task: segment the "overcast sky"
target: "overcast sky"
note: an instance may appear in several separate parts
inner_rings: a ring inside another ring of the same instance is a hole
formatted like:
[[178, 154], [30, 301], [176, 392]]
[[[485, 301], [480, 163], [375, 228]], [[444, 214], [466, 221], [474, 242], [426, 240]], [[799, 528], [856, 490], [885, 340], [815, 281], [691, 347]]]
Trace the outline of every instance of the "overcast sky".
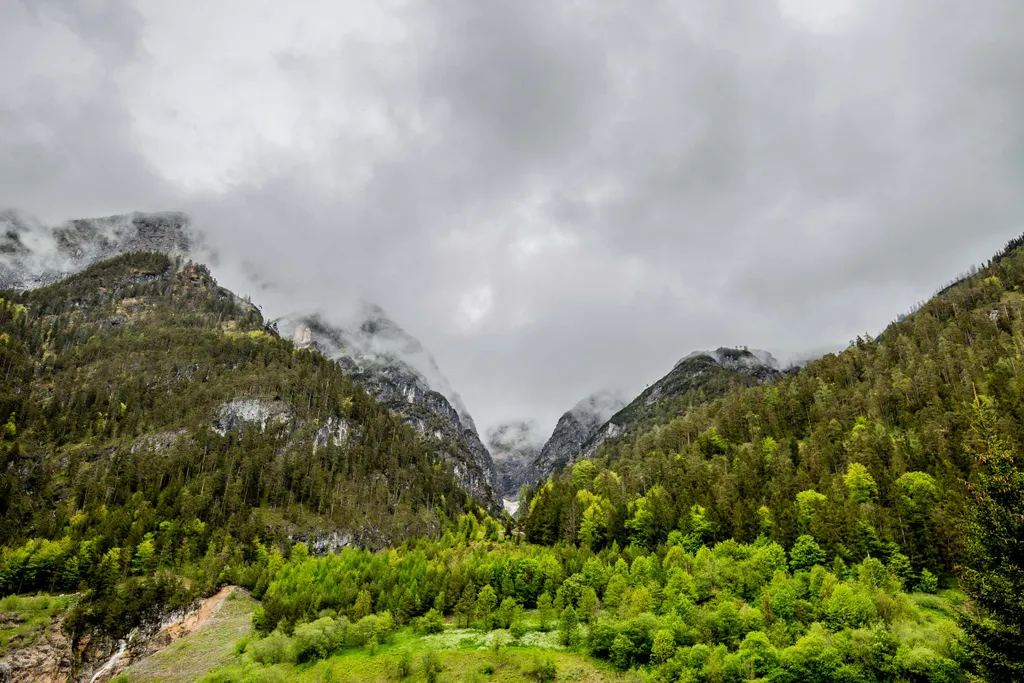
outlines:
[[592, 390], [617, 386], [634, 395], [693, 349], [744, 344], [784, 356], [844, 345], [859, 333], [876, 333], [892, 318], [1024, 230], [1024, 6], [1022, 0], [493, 0], [177, 0], [0, 0], [0, 207], [15, 207], [47, 221], [141, 210], [182, 209], [194, 215], [221, 252], [279, 286], [273, 306], [338, 308], [359, 296], [376, 301], [431, 350], [483, 429], [505, 419], [535, 417], [548, 431], [559, 414]]

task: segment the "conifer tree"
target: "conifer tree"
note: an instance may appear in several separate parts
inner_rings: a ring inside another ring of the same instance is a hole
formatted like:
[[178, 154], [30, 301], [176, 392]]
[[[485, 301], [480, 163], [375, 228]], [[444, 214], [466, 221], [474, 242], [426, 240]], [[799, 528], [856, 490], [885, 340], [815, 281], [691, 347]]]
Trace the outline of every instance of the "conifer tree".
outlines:
[[972, 454], [978, 462], [977, 481], [968, 485], [975, 498], [966, 529], [966, 561], [960, 569], [964, 588], [979, 609], [964, 614], [962, 624], [970, 642], [971, 660], [977, 672], [990, 682], [1024, 681], [1024, 545], [1024, 471], [1015, 463], [1014, 454], [998, 433], [988, 397], [980, 396], [975, 399], [972, 427], [976, 436]]

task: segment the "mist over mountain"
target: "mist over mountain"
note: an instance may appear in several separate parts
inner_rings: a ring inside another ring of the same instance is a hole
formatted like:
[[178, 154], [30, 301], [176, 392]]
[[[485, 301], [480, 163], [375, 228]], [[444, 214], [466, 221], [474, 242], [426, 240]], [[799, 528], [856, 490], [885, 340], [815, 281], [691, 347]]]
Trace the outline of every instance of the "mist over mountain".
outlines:
[[171, 254], [192, 254], [205, 256], [208, 261], [216, 261], [214, 256], [204, 251], [201, 236], [194, 231], [187, 216], [179, 212], [149, 213], [134, 213], [95, 218], [76, 219], [52, 227], [43, 225], [33, 218], [12, 210], [0, 211], [0, 289], [28, 289], [47, 285], [83, 269], [92, 264], [120, 254], [135, 251], [154, 251]]
[[345, 321], [330, 324], [319, 314], [295, 315], [273, 321], [274, 325], [299, 348], [315, 349], [336, 362], [372, 395], [404, 419], [406, 423], [435, 443], [439, 453], [453, 463], [456, 475], [462, 485], [479, 500], [497, 509], [500, 501], [495, 491], [494, 464], [487, 449], [481, 441], [471, 416], [441, 372], [433, 358], [419, 342], [388, 317], [376, 304], [364, 304], [357, 314]]

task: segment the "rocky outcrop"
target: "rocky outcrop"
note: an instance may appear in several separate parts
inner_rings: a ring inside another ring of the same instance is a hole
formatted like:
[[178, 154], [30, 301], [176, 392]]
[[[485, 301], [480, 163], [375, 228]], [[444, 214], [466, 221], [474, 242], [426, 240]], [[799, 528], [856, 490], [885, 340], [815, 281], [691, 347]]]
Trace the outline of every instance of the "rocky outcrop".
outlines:
[[[61, 619], [54, 619], [44, 633], [36, 638], [34, 642], [15, 649], [0, 659], [0, 683], [59, 683], [76, 680], [74, 676], [74, 660], [72, 647], [67, 635], [63, 632]], [[0, 630], [8, 626], [0, 621]]]
[[73, 644], [63, 630], [63, 616], [54, 618], [45, 632], [33, 641], [15, 649], [0, 659], [0, 683], [102, 683], [115, 677], [129, 665], [200, 629], [207, 621], [218, 613], [225, 599], [235, 591], [244, 590], [234, 586], [226, 586], [214, 595], [202, 600], [198, 600], [188, 608], [160, 615], [143, 623], [122, 640], [117, 641], [101, 635], [87, 636]]
[[282, 426], [287, 424], [292, 420], [293, 414], [291, 407], [281, 400], [269, 400], [254, 398], [233, 400], [221, 406], [216, 417], [212, 422], [212, 429], [222, 436], [235, 431], [246, 425], [258, 426], [261, 432], [265, 432], [268, 426]]
[[438, 455], [450, 464], [459, 482], [476, 501], [493, 512], [501, 508], [494, 484], [494, 465], [490, 453], [479, 437], [474, 422], [459, 397], [441, 373], [435, 361], [419, 342], [389, 318], [379, 306], [365, 303], [349, 320], [339, 324], [329, 323], [319, 314], [286, 317], [273, 321], [282, 335], [290, 336], [297, 347], [316, 349], [342, 366], [367, 392], [403, 418], [404, 422], [435, 444]]
[[137, 251], [156, 251], [171, 254], [187, 254], [195, 251], [201, 242], [184, 214], [176, 212], [154, 213], [134, 213], [98, 218], [73, 220], [55, 227], [45, 226], [27, 217], [11, 211], [2, 211], [0, 215], [0, 289], [30, 289], [50, 284], [93, 264], [119, 254]]

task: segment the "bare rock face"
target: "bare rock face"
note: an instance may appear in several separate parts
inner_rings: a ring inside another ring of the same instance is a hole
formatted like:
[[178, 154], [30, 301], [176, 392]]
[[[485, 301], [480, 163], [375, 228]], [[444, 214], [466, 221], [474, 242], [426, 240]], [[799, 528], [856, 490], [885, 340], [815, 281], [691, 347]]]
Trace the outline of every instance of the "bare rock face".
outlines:
[[30, 289], [50, 284], [96, 263], [120, 254], [137, 251], [154, 251], [171, 254], [187, 254], [196, 249], [200, 241], [185, 215], [177, 212], [155, 213], [134, 213], [98, 218], [73, 220], [55, 227], [45, 226], [27, 217], [11, 211], [1, 211], [0, 216], [0, 289]]
[[401, 417], [409, 425], [436, 445], [438, 454], [451, 465], [459, 482], [476, 501], [493, 512], [500, 510], [500, 500], [495, 488], [495, 467], [490, 453], [478, 435], [474, 422], [457, 394], [440, 371], [435, 360], [418, 341], [389, 318], [379, 306], [366, 303], [351, 319], [341, 323], [328, 322], [319, 314], [291, 316], [274, 321], [281, 335], [290, 336], [297, 347], [316, 349], [342, 366], [371, 395]]
[[13, 650], [0, 660], [0, 683], [60, 683], [76, 680], [73, 676], [74, 666], [71, 643], [62, 630], [60, 620], [54, 620], [45, 633], [36, 639], [32, 644]]
[[245, 425], [253, 425], [258, 427], [261, 432], [266, 431], [268, 426], [285, 425], [292, 420], [293, 412], [290, 406], [279, 400], [269, 400], [253, 398], [231, 400], [222, 406], [212, 424], [213, 430], [222, 436], [234, 431]]

